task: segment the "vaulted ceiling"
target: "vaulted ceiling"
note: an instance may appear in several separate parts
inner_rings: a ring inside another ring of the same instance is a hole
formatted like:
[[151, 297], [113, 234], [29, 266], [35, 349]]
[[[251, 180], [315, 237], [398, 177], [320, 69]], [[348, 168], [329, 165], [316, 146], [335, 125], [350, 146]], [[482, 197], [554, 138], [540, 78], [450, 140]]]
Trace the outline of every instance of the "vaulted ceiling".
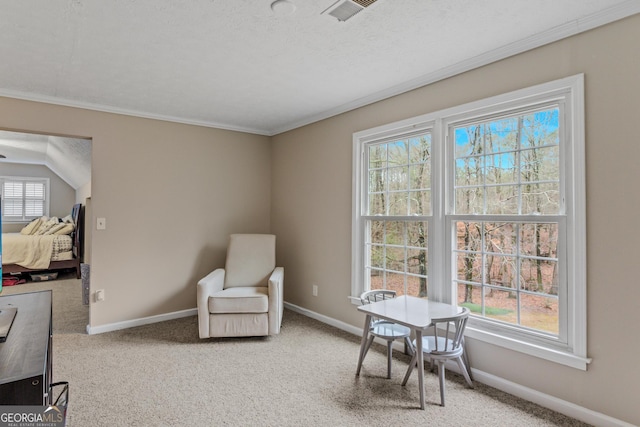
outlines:
[[272, 135], [349, 110], [640, 12], [639, 0], [377, 0], [343, 23], [328, 13], [335, 4], [351, 0], [112, 0], [14, 0], [1, 2], [0, 23], [0, 95], [268, 135]]

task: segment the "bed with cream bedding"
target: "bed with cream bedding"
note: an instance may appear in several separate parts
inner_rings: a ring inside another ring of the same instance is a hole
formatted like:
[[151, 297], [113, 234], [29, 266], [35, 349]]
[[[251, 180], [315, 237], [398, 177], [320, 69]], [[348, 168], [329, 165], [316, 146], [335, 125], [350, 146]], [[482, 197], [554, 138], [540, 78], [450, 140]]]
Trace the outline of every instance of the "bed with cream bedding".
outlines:
[[77, 204], [73, 207], [71, 215], [62, 219], [42, 217], [32, 221], [23, 228], [20, 233], [2, 233], [2, 266], [3, 274], [48, 270], [75, 269], [77, 277], [80, 277], [81, 250], [83, 221], [81, 215], [82, 211], [81, 205]]

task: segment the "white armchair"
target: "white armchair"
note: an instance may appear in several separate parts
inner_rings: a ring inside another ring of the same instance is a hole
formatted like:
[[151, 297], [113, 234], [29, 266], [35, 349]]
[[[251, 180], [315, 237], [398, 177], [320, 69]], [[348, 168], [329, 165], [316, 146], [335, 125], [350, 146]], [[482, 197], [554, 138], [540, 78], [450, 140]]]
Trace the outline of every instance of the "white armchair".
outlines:
[[229, 240], [225, 269], [218, 268], [199, 281], [197, 287], [197, 299], [199, 334], [200, 338], [221, 337], [258, 336], [274, 335], [279, 333], [283, 314], [283, 292], [284, 268], [275, 266], [275, 244], [276, 236], [263, 234], [232, 234]]

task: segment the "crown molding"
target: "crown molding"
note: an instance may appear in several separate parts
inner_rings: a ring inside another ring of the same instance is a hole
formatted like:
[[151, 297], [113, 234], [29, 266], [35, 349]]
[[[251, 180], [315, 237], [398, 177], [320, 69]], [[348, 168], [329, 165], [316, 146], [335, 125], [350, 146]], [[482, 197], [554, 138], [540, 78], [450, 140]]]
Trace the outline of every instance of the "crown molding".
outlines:
[[4, 97], [37, 102], [103, 112], [156, 120], [185, 124], [240, 132], [268, 136], [272, 135], [268, 130], [237, 126], [219, 122], [196, 120], [180, 117], [164, 115], [141, 111], [122, 108], [99, 104], [92, 103], [32, 93], [12, 90], [0, 89], [0, 97]]

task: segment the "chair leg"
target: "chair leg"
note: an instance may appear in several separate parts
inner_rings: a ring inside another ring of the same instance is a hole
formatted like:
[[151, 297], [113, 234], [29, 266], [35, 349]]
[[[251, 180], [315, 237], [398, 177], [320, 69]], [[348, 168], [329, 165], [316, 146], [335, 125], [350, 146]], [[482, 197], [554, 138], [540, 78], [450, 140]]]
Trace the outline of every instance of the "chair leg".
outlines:
[[393, 340], [388, 340], [387, 343], [387, 379], [390, 379], [391, 377], [392, 354], [392, 348]]
[[364, 360], [369, 349], [375, 337], [373, 335], [369, 335], [369, 337], [366, 344], [362, 358]]
[[462, 360], [464, 364], [466, 372], [470, 379], [471, 377], [472, 379], [472, 374], [471, 372], [470, 365], [467, 354], [466, 349], [465, 349], [462, 354]]
[[414, 351], [412, 358], [409, 364], [408, 369], [403, 380], [401, 384], [403, 386], [405, 386], [412, 372], [414, 367], [416, 367], [417, 363], [417, 353], [418, 352]]
[[462, 373], [466, 381], [471, 388], [474, 388], [474, 386], [471, 379], [466, 367], [463, 361], [462, 357], [456, 359], [458, 365], [460, 370]]
[[445, 405], [445, 362], [442, 360], [438, 360], [437, 362], [438, 368], [437, 366], [439, 379], [440, 388], [441, 406], [444, 407]]

